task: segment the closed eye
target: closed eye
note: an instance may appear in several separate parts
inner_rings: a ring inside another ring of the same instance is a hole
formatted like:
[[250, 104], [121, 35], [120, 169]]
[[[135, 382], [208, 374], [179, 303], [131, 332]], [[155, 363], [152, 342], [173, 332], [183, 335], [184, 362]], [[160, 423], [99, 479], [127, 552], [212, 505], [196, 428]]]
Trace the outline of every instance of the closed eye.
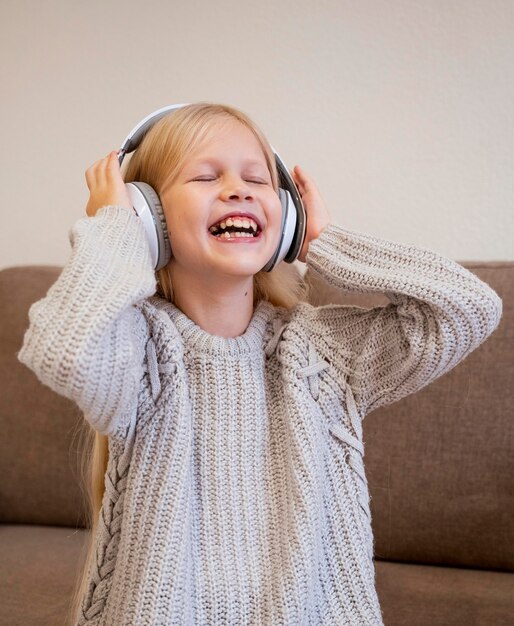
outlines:
[[[203, 177], [201, 178], [194, 178], [192, 182], [198, 181], [201, 182], [206, 182], [216, 180], [215, 178], [207, 178]], [[247, 180], [247, 182], [251, 183], [267, 185], [268, 183], [264, 181], [254, 180]]]

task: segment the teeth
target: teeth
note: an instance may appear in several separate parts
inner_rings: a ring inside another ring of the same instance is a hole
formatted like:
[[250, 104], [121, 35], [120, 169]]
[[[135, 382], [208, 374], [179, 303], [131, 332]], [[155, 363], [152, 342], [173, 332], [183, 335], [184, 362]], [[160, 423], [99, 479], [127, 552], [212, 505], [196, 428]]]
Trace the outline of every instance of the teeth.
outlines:
[[253, 219], [248, 219], [228, 218], [227, 220], [215, 225], [210, 228], [210, 232], [215, 232], [221, 228], [223, 230], [228, 227], [233, 226], [237, 228], [251, 228], [256, 233], [258, 229], [258, 225]]
[[218, 238], [223, 238], [227, 239], [234, 238], [249, 237], [253, 237], [251, 234], [242, 232], [237, 232], [231, 233], [227, 231], [218, 236]]

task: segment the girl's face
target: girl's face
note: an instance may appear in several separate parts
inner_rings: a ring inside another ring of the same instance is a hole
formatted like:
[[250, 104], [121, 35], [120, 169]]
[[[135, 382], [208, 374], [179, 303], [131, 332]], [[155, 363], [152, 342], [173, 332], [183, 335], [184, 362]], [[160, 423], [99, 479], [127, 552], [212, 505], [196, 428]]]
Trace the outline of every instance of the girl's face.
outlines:
[[[172, 185], [165, 186], [160, 196], [167, 223], [172, 252], [170, 269], [183, 269], [209, 278], [234, 276], [245, 277], [252, 276], [262, 269], [272, 256], [278, 244], [282, 210], [279, 197], [272, 185], [272, 181], [261, 146], [251, 130], [235, 120], [228, 122], [214, 130], [210, 138], [203, 142], [186, 160], [182, 169]], [[221, 220], [240, 213], [248, 213], [259, 226], [256, 237], [217, 237], [209, 230]]]

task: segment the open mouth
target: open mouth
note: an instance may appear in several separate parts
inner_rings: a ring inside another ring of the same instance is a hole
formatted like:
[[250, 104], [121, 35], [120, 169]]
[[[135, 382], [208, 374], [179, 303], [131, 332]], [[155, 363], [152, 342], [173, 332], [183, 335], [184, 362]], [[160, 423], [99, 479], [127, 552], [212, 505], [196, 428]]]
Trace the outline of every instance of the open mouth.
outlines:
[[258, 239], [262, 231], [257, 223], [251, 219], [245, 219], [229, 218], [214, 225], [209, 228], [210, 234], [219, 239], [224, 241], [229, 240], [237, 241], [242, 239], [247, 240], [251, 240]]

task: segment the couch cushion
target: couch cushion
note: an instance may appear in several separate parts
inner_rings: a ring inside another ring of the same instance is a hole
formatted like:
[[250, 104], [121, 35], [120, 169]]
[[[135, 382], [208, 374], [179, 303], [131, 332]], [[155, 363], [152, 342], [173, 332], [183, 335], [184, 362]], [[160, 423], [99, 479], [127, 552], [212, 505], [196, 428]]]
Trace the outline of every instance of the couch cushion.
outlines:
[[[462, 264], [495, 289], [503, 300], [503, 316], [499, 327], [484, 343], [451, 371], [417, 393], [371, 413], [364, 420], [365, 465], [370, 491], [376, 557], [389, 560], [453, 565], [514, 571], [514, 421], [513, 417], [514, 395], [514, 262], [469, 262]], [[384, 295], [355, 294], [337, 291], [309, 273], [305, 278], [314, 288], [312, 300], [315, 304], [338, 303], [368, 307], [388, 304]]]
[[28, 325], [28, 310], [31, 304], [44, 296], [51, 285], [57, 278], [62, 268], [49, 266], [8, 267], [0, 272], [0, 309], [2, 320], [0, 327], [0, 379], [3, 383], [0, 398], [0, 421], [2, 432], [0, 439], [0, 522], [80, 526], [85, 524], [85, 500], [81, 491], [79, 477], [82, 439], [89, 429], [76, 404], [54, 392], [40, 383], [35, 374], [17, 360], [16, 355], [21, 347], [24, 333]]
[[2, 582], [0, 589], [1, 623], [9, 626], [24, 625], [51, 626], [64, 625], [75, 583], [84, 566], [87, 535], [87, 531], [70, 528], [30, 525], [1, 525], [0, 530], [0, 578]]
[[509, 626], [513, 624], [514, 604], [514, 574], [472, 569], [444, 567], [376, 561], [376, 584], [385, 626]]

